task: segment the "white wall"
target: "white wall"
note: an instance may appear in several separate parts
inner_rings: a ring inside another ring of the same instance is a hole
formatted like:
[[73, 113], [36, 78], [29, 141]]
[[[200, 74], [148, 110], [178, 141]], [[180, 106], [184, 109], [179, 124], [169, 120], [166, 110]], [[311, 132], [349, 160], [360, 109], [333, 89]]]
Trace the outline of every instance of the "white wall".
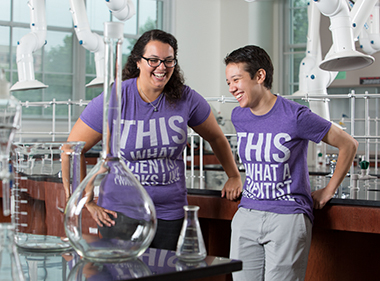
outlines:
[[175, 20], [174, 33], [178, 41], [179, 47], [178, 55], [179, 63], [184, 73], [187, 84], [205, 97], [216, 96], [220, 95], [219, 73], [221, 56], [219, 47], [220, 37], [220, 16], [221, 4], [219, 0], [195, 0], [189, 1], [181, 0], [177, 0], [175, 4]]
[[[225, 82], [225, 66], [223, 60], [226, 55], [236, 49], [249, 44], [256, 44], [266, 49], [272, 58], [276, 70], [274, 80], [273, 90], [277, 92], [279, 81], [277, 74], [280, 67], [276, 67], [279, 63], [279, 54], [282, 44], [277, 26], [279, 21], [278, 13], [279, 9], [278, 4], [282, 2], [273, 0], [249, 3], [243, 0], [174, 0], [173, 34], [178, 38], [179, 50], [178, 59], [186, 79], [186, 84], [196, 90], [205, 97], [232, 97]], [[232, 108], [238, 105], [237, 103], [225, 103], [211, 102], [224, 118], [229, 119]]]

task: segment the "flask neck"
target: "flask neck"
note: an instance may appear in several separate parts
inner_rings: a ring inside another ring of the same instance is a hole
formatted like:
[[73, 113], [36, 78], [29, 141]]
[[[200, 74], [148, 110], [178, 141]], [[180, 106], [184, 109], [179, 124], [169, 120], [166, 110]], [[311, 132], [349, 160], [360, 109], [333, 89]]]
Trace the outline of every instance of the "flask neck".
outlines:
[[198, 212], [199, 208], [198, 206], [194, 206], [188, 205], [190, 206], [185, 206], [183, 207], [185, 212], [185, 219], [190, 220], [194, 219], [198, 219]]
[[106, 25], [104, 38], [105, 48], [105, 65], [104, 90], [103, 113], [103, 122], [102, 157], [104, 160], [107, 156], [120, 157], [120, 130], [121, 120], [120, 116], [121, 108], [121, 89], [122, 57], [122, 50], [123, 36], [122, 32], [114, 32], [122, 29], [119, 25], [123, 23], [109, 22], [104, 24]]

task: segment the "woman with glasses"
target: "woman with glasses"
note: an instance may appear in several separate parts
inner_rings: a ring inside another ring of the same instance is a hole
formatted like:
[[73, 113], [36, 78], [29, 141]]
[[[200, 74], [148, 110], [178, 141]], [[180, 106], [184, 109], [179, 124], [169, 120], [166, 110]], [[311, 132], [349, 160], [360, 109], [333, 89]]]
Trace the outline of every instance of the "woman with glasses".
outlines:
[[[172, 35], [160, 30], [152, 30], [143, 34], [136, 43], [123, 70], [121, 126], [121, 154], [127, 165], [147, 191], [155, 205], [158, 222], [157, 233], [150, 247], [175, 250], [182, 225], [184, 215], [183, 206], [187, 204], [187, 192], [185, 180], [185, 170], [183, 156], [183, 151], [187, 144], [187, 127], [189, 126], [197, 133], [209, 142], [215, 154], [229, 177], [221, 195], [233, 201], [240, 196], [242, 186], [240, 174], [235, 164], [229, 144], [217, 123], [206, 100], [199, 94], [184, 84], [184, 79], [177, 61], [177, 41]], [[103, 95], [101, 94], [90, 102], [74, 126], [68, 139], [70, 141], [86, 141], [84, 153], [102, 139], [102, 125]], [[86, 206], [100, 227], [114, 227], [116, 213], [111, 206], [99, 206], [92, 201]]]

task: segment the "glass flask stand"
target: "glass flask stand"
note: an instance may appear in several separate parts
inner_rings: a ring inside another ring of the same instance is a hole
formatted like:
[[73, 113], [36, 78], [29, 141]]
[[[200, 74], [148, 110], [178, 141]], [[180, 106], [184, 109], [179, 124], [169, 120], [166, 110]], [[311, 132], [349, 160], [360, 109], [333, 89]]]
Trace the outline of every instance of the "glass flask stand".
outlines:
[[178, 259], [187, 262], [197, 262], [203, 260], [207, 254], [201, 230], [198, 218], [198, 214], [199, 206], [184, 206], [185, 214], [184, 220], [177, 246], [176, 253]]
[[[103, 134], [101, 159], [81, 183], [68, 201], [65, 213], [65, 230], [71, 244], [78, 254], [88, 260], [102, 262], [120, 262], [140, 256], [149, 246], [154, 237], [156, 229], [156, 215], [153, 203], [146, 191], [129, 170], [120, 156], [120, 145], [121, 79], [121, 50], [123, 38], [123, 22], [106, 22], [104, 28], [105, 56], [105, 67], [103, 117]], [[97, 222], [97, 234], [89, 233], [81, 214], [89, 212], [93, 220], [92, 223]], [[103, 213], [104, 209], [114, 224], [109, 226], [100, 223], [98, 215]], [[93, 196], [98, 188], [98, 197]], [[115, 69], [115, 79], [114, 81], [113, 69]], [[115, 212], [115, 216], [109, 212]]]

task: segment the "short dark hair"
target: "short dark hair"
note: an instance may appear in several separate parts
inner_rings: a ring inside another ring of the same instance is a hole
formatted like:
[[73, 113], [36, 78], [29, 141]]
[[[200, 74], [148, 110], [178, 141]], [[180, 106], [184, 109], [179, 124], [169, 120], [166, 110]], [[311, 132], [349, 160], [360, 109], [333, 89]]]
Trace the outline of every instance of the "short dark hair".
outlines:
[[245, 69], [250, 75], [251, 79], [253, 79], [259, 69], [264, 69], [266, 73], [266, 77], [264, 82], [264, 86], [268, 89], [271, 89], [272, 85], [273, 77], [273, 72], [274, 70], [272, 62], [269, 56], [265, 50], [257, 46], [253, 45], [247, 45], [247, 46], [237, 49], [232, 52], [225, 57], [224, 61], [226, 66], [231, 63], [245, 63]]
[[[146, 32], [138, 39], [133, 48], [123, 69], [122, 74], [122, 80], [139, 77], [140, 71], [137, 67], [137, 62], [141, 60], [146, 50], [146, 46], [149, 42], [153, 41], [157, 41], [168, 44], [173, 48], [174, 52], [174, 58], [177, 59], [178, 46], [176, 38], [173, 35], [158, 29], [154, 29]], [[184, 78], [179, 66], [177, 62], [177, 64], [174, 68], [173, 73], [170, 79], [166, 85], [165, 84], [164, 93], [165, 95], [170, 102], [174, 102], [176, 100], [181, 99], [184, 82]]]

